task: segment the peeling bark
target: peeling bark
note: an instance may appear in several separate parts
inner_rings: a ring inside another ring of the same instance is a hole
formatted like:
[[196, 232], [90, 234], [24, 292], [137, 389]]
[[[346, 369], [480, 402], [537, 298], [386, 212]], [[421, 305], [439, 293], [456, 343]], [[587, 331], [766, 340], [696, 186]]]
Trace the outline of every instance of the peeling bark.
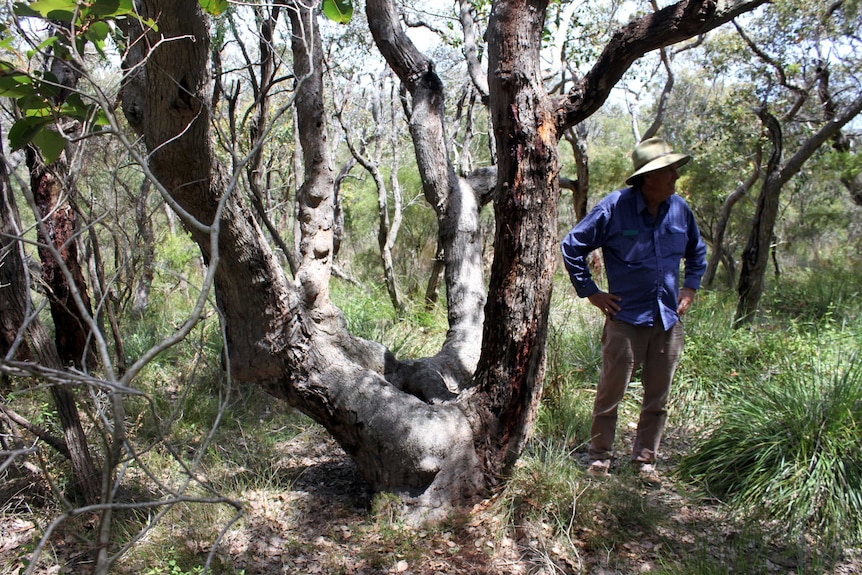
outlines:
[[[30, 278], [25, 266], [21, 244], [17, 239], [22, 233], [17, 208], [7, 187], [6, 168], [4, 163], [0, 177], [0, 313], [0, 355], [9, 359], [19, 359], [32, 360], [59, 371], [63, 369], [63, 363], [54, 342], [38, 317], [32, 315], [32, 305], [29, 292]], [[51, 395], [63, 428], [63, 441], [60, 447], [55, 440], [48, 442], [71, 460], [75, 480], [80, 487], [83, 500], [87, 503], [96, 503], [101, 497], [101, 475], [93, 461], [77, 409], [77, 403], [73, 393], [67, 388], [55, 384], [50, 387]]]

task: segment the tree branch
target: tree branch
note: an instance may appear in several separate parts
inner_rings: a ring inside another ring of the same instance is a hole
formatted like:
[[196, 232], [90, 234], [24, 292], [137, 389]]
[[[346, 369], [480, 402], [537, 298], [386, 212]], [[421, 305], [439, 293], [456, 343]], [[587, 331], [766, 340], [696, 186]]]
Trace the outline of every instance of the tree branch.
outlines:
[[579, 123], [590, 116], [604, 104], [612, 89], [636, 60], [649, 52], [705, 33], [731, 21], [735, 17], [768, 2], [770, 0], [742, 0], [730, 2], [720, 2], [716, 0], [686, 0], [634, 20], [615, 33], [590, 71], [558, 102], [558, 133], [562, 134], [564, 130]]

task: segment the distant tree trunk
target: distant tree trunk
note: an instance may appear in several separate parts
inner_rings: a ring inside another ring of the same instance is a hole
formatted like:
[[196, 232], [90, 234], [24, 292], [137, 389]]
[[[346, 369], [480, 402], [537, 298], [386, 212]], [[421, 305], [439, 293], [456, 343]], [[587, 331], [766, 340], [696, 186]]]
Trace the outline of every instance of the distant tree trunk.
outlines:
[[[398, 181], [399, 163], [398, 143], [399, 137], [394, 120], [392, 95], [386, 96], [383, 78], [378, 77], [374, 87], [375, 93], [372, 99], [371, 112], [373, 124], [373, 134], [360, 141], [352, 134], [353, 128], [345, 123], [344, 113], [340, 112], [336, 114], [341, 124], [345, 140], [352, 156], [372, 177], [377, 193], [378, 219], [378, 228], [377, 239], [384, 280], [390, 300], [397, 315], [401, 317], [406, 309], [398, 283], [393, 260], [393, 249], [398, 236], [403, 215], [403, 202], [401, 189]], [[381, 168], [384, 145], [383, 133], [386, 125], [390, 125], [388, 138], [390, 154], [386, 167], [389, 171], [389, 186]], [[385, 118], [386, 114], [384, 108], [389, 108], [389, 119]], [[389, 205], [390, 192], [394, 205]], [[346, 98], [351, 98], [353, 94], [348, 94]]]
[[[295, 250], [287, 245], [267, 212], [265, 200], [269, 192], [266, 182], [267, 169], [264, 163], [265, 144], [270, 135], [268, 129], [271, 112], [271, 91], [277, 87], [276, 73], [279, 69], [273, 43], [273, 35], [280, 18], [281, 6], [275, 5], [268, 8], [261, 6], [254, 6], [256, 18], [259, 28], [259, 39], [258, 44], [259, 62], [252, 62], [245, 50], [241, 51], [245, 58], [251, 85], [252, 94], [255, 102], [255, 114], [251, 122], [249, 133], [250, 156], [246, 168], [251, 196], [251, 201], [259, 219], [264, 226], [290, 266], [291, 273], [295, 274], [298, 266]], [[232, 122], [235, 117], [235, 109], [231, 114]], [[231, 103], [236, 103], [237, 91]], [[218, 54], [218, 50], [213, 50], [214, 54]]]
[[583, 124], [578, 125], [565, 131], [564, 137], [571, 147], [575, 161], [577, 178], [573, 181], [561, 179], [561, 186], [572, 191], [572, 203], [577, 223], [586, 216], [588, 209], [589, 185], [589, 168], [588, 155], [586, 147], [586, 130]]
[[155, 243], [152, 219], [149, 209], [149, 199], [152, 183], [148, 180], [144, 180], [139, 189], [139, 194], [132, 198], [135, 208], [135, 220], [139, 241], [136, 248], [140, 248], [140, 253], [136, 251], [135, 258], [139, 263], [139, 273], [135, 283], [131, 312], [132, 317], [141, 318], [143, 317], [149, 304], [149, 297], [155, 275]]
[[[31, 360], [55, 370], [62, 370], [64, 366], [54, 343], [38, 317], [31, 317], [32, 309], [29, 292], [30, 284], [20, 245], [21, 229], [17, 209], [10, 193], [5, 186], [6, 179], [5, 174], [0, 177], [0, 312], [0, 355], [5, 356], [16, 346], [12, 359]], [[101, 476], [92, 459], [77, 409], [75, 397], [69, 389], [53, 384], [49, 389], [64, 432], [65, 444], [63, 454], [70, 458], [75, 480], [80, 488], [83, 500], [90, 504], [98, 501], [101, 494]], [[5, 172], [5, 164], [1, 169]]]
[[758, 200], [747, 245], [742, 254], [742, 265], [738, 286], [738, 300], [735, 321], [739, 324], [751, 322], [763, 291], [764, 274], [769, 260], [774, 233], [774, 227], [778, 212], [782, 184], [780, 170], [783, 142], [781, 127], [777, 119], [766, 110], [760, 109], [758, 115], [768, 132], [772, 146], [772, 151], [764, 175], [764, 182]]
[[[702, 285], [707, 288], [712, 287], [719, 262], [723, 260], [725, 256], [724, 242], [725, 234], [733, 208], [739, 200], [743, 198], [760, 177], [761, 165], [761, 151], [758, 147], [757, 155], [752, 172], [745, 181], [741, 184], [726, 198], [721, 207], [713, 232], [712, 250], [708, 262], [706, 271], [702, 279]], [[732, 268], [728, 267], [727, 271], [731, 282], [734, 280]]]
[[781, 128], [777, 119], [763, 108], [757, 113], [768, 130], [773, 146], [773, 152], [768, 163], [748, 242], [742, 256], [742, 268], [737, 289], [738, 298], [735, 320], [738, 326], [750, 322], [758, 308], [759, 300], [763, 292], [764, 275], [770, 255], [774, 255], [770, 248], [774, 240], [774, 226], [777, 215], [780, 194], [784, 184], [801, 170], [805, 162], [826, 142], [835, 137], [843, 127], [862, 112], [862, 93], [847, 103], [840, 112], [827, 119], [815, 133], [802, 142], [794, 154], [782, 166], [781, 162], [782, 144]]

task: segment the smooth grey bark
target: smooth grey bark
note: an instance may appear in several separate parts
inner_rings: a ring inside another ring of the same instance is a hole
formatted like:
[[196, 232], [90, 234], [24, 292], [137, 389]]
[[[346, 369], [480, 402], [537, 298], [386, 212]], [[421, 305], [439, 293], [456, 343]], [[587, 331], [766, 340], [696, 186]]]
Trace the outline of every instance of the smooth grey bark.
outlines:
[[[146, 110], [147, 121], [140, 123], [151, 156], [150, 167], [177, 203], [185, 223], [216, 272], [215, 291], [225, 326], [228, 364], [235, 377], [260, 384], [323, 424], [355, 460], [362, 473], [376, 488], [405, 494], [430, 516], [447, 514], [451, 503], [478, 491], [480, 480], [469, 426], [461, 410], [435, 405], [423, 395], [436, 396], [446, 389], [439, 371], [398, 362], [379, 345], [355, 339], [346, 332], [342, 317], [327, 298], [332, 246], [333, 176], [326, 148], [322, 88], [322, 53], [313, 10], [288, 5], [293, 30], [295, 74], [302, 97], [297, 98], [300, 135], [304, 158], [304, 182], [299, 192], [300, 256], [296, 283], [287, 282], [248, 210], [229, 186], [231, 179], [215, 158], [209, 133], [206, 23], [196, 0], [144, 2], [145, 13], [161, 15], [158, 37], [152, 30], [147, 36], [153, 49], [145, 55], [142, 100], [125, 102], [134, 111]], [[423, 384], [423, 378], [434, 380], [430, 387]]]
[[[719, 214], [712, 232], [712, 249], [708, 260], [707, 267], [702, 280], [702, 285], [707, 288], [712, 287], [719, 263], [725, 258], [725, 234], [733, 208], [739, 200], [746, 196], [750, 190], [760, 178], [761, 170], [761, 150], [758, 149], [751, 174], [723, 201]], [[733, 282], [732, 270], [728, 268], [729, 281]]]
[[415, 367], [423, 372], [438, 372], [443, 386], [436, 391], [444, 398], [471, 385], [471, 376], [479, 355], [485, 294], [481, 254], [482, 250], [479, 220], [479, 199], [467, 180], [458, 177], [450, 158], [444, 112], [444, 87], [434, 68], [434, 63], [417, 49], [402, 29], [394, 3], [389, 0], [372, 0], [366, 3], [366, 11], [373, 38], [381, 53], [411, 95], [408, 123], [425, 198], [437, 214], [438, 232], [438, 248], [443, 257], [449, 327], [446, 339], [440, 351], [435, 357], [425, 359]]

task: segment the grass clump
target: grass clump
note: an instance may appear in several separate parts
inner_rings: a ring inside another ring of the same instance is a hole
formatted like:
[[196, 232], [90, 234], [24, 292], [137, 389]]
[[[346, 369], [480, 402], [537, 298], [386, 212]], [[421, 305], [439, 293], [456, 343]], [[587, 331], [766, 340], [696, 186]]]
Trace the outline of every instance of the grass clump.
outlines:
[[765, 377], [752, 388], [738, 390], [738, 395], [727, 401], [718, 416], [719, 424], [687, 455], [682, 458], [677, 469], [681, 476], [695, 481], [706, 494], [716, 497], [749, 516], [768, 519], [775, 529], [790, 535], [813, 535], [828, 543], [857, 543], [862, 541], [862, 359], [855, 356], [848, 360], [803, 371], [797, 362], [784, 371]]

